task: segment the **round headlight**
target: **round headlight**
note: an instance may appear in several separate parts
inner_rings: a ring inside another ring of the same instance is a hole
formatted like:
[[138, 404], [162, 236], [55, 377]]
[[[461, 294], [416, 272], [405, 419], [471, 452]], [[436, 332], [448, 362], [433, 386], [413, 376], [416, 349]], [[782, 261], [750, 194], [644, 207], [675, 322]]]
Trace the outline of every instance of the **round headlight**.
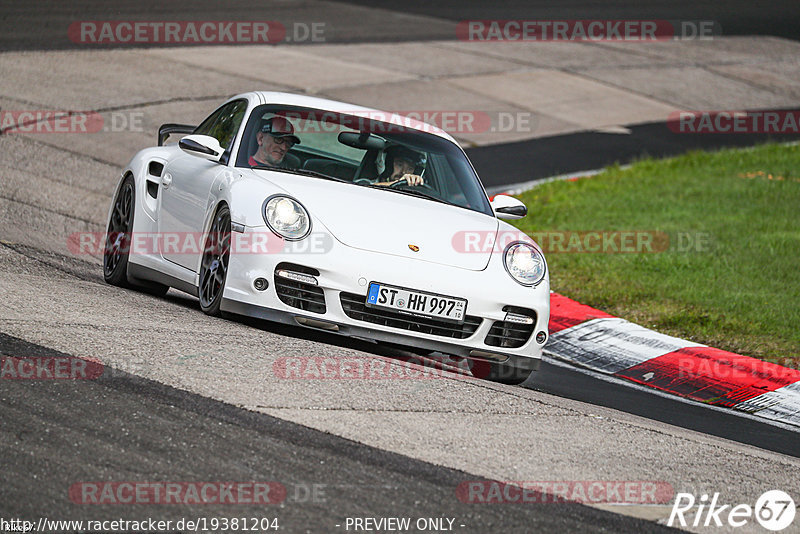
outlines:
[[544, 258], [540, 252], [530, 244], [522, 242], [515, 242], [506, 247], [503, 260], [505, 268], [511, 277], [519, 283], [525, 286], [534, 286], [541, 282], [545, 275], [546, 271], [546, 264]]
[[292, 198], [280, 195], [276, 195], [268, 199], [264, 204], [263, 215], [266, 223], [272, 231], [288, 240], [299, 240], [304, 238], [310, 233], [311, 225], [309, 214], [301, 204]]

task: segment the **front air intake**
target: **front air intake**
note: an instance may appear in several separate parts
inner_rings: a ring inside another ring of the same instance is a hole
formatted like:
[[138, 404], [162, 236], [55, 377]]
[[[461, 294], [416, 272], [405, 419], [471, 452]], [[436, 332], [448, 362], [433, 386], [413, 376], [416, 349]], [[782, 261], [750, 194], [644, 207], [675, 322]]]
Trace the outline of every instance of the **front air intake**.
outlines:
[[504, 306], [503, 311], [508, 312], [504, 321], [495, 321], [492, 325], [484, 341], [485, 345], [506, 348], [518, 348], [524, 345], [530, 338], [535, 328], [537, 315], [535, 311], [528, 309], [509, 306]]
[[319, 276], [319, 270], [307, 267], [284, 262], [276, 266], [274, 279], [276, 295], [286, 305], [305, 311], [322, 314], [326, 313], [326, 303], [323, 289], [317, 286], [315, 276]]

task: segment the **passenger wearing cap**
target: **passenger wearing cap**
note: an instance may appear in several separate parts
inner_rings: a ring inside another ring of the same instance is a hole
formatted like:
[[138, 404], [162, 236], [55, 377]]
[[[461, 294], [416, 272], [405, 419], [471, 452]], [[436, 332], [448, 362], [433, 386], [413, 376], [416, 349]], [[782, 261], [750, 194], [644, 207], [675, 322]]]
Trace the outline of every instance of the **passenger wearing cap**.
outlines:
[[424, 179], [414, 171], [423, 159], [420, 154], [403, 146], [396, 145], [386, 149], [385, 154], [385, 170], [378, 176], [377, 181], [372, 185], [385, 186], [390, 186], [403, 181], [410, 186], [424, 185]]
[[248, 160], [250, 166], [266, 166], [287, 169], [291, 168], [284, 158], [293, 145], [300, 144], [300, 140], [294, 133], [294, 127], [285, 117], [277, 116], [263, 120], [256, 136], [258, 147], [256, 151]]

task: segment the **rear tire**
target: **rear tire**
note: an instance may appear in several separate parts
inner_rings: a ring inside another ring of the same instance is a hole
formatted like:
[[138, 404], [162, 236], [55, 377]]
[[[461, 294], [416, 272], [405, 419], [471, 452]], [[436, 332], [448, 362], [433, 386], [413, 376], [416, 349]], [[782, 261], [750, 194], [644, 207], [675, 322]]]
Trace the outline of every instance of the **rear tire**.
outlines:
[[145, 280], [131, 283], [128, 278], [128, 264], [135, 211], [135, 182], [132, 175], [128, 175], [121, 184], [115, 198], [107, 229], [103, 262], [104, 280], [111, 285], [126, 288], [134, 288], [155, 296], [164, 296], [170, 287], [159, 283]]
[[201, 308], [204, 313], [214, 316], [220, 316], [220, 308], [226, 280], [230, 254], [231, 219], [229, 207], [222, 205], [216, 213], [207, 237], [201, 262], [198, 293]]
[[133, 216], [135, 204], [135, 183], [132, 176], [128, 175], [120, 186], [115, 198], [108, 224], [104, 252], [103, 264], [104, 280], [109, 284], [120, 287], [130, 287], [127, 277], [127, 269], [133, 224]]

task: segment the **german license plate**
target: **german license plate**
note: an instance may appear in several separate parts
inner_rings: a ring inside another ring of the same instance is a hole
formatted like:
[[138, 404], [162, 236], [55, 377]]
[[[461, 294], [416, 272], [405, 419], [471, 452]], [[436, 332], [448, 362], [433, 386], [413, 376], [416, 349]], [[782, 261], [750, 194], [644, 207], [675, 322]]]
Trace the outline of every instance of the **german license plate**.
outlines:
[[455, 322], [463, 323], [467, 304], [467, 300], [431, 293], [414, 290], [371, 281], [366, 301], [366, 306], [405, 312], [411, 314], [427, 316]]

